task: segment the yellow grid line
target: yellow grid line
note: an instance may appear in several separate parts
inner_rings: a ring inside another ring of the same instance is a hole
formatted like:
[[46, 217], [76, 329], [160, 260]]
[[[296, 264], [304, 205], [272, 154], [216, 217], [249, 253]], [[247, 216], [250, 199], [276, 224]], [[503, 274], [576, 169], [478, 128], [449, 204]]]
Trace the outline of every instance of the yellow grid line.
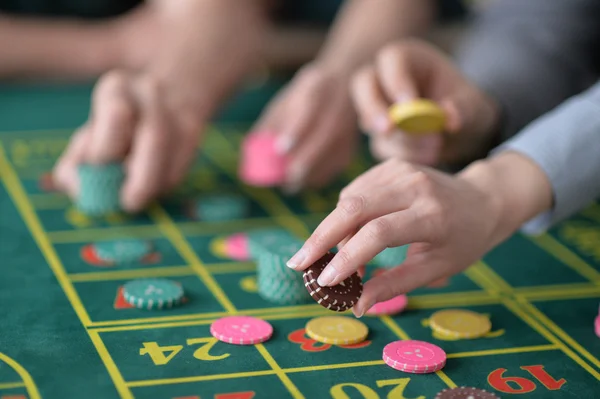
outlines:
[[462, 358], [483, 356], [494, 355], [517, 354], [523, 353], [543, 351], [556, 350], [561, 350], [556, 344], [548, 344], [546, 345], [539, 345], [522, 347], [518, 347], [499, 349], [495, 349], [485, 350], [470, 352], [460, 352], [448, 354], [447, 357], [448, 359], [457, 358]]
[[186, 239], [173, 222], [166, 212], [161, 208], [157, 206], [150, 209], [150, 214], [168, 239], [182, 257], [195, 272], [224, 309], [228, 312], [233, 314], [237, 311], [235, 307], [211, 275], [206, 269], [200, 259], [196, 254]]
[[[531, 311], [535, 308], [524, 298], [516, 295], [518, 303], [513, 299], [503, 298], [502, 303], [515, 314], [541, 334], [545, 338], [549, 341], [559, 346], [564, 353], [585, 370], [589, 372], [591, 375], [600, 380], [600, 374], [595, 370], [573, 351], [562, 341], [555, 337], [565, 337], [574, 342], [562, 329], [553, 323], [547, 318], [537, 320], [525, 312], [520, 306], [526, 307]], [[494, 285], [501, 288], [506, 294], [514, 296], [513, 288], [500, 276], [492, 270], [489, 266], [482, 262], [478, 266], [478, 270], [487, 277], [488, 281]], [[584, 351], [579, 353], [587, 357], [592, 355], [584, 349], [578, 345], [576, 345]], [[572, 346], [577, 350], [579, 348]]]
[[[510, 299], [505, 299], [504, 302], [506, 307], [541, 334], [544, 338], [561, 348], [562, 352], [564, 353], [585, 370], [597, 379], [600, 380], [600, 373], [594, 369], [582, 359], [565, 344], [553, 335], [552, 332], [556, 333], [551, 326], [543, 325], [532, 317], [525, 313], [515, 301]], [[526, 306], [526, 303], [520, 302], [520, 306]]]
[[[537, 318], [546, 325], [550, 327], [550, 329], [554, 331], [556, 335], [568, 344], [574, 348], [597, 367], [600, 368], [600, 361], [588, 351], [584, 348], [567, 334], [555, 323], [532, 304], [526, 303], [523, 305]], [[590, 329], [592, 328], [590, 325]]]
[[57, 244], [81, 244], [98, 241], [124, 238], [128, 238], [134, 236], [139, 238], [154, 239], [162, 237], [161, 231], [154, 225], [137, 225], [139, 226], [113, 227], [90, 228], [59, 231], [51, 231], [46, 233], [52, 243]]
[[7, 390], [12, 389], [23, 388], [25, 387], [25, 383], [23, 382], [9, 382], [7, 383], [0, 383], [0, 390]]
[[[221, 374], [196, 376], [166, 379], [130, 381], [126, 384], [130, 387], [141, 387], [185, 383], [212, 380], [232, 379], [271, 375], [276, 375], [276, 370], [263, 370], [261, 371], [242, 372]], [[544, 351], [559, 350], [558, 345], [549, 344], [543, 345], [493, 350], [466, 352], [460, 352], [448, 354], [448, 359], [459, 358], [467, 358], [491, 355], [503, 355]], [[317, 365], [306, 366], [302, 367], [282, 368], [281, 371], [286, 374], [294, 373], [315, 372], [326, 370], [351, 368], [380, 366], [386, 363], [382, 360], [372, 360], [366, 361]]]
[[547, 234], [535, 237], [527, 237], [533, 242], [548, 253], [579, 274], [596, 285], [600, 285], [600, 273], [564, 245], [549, 235]]
[[115, 280], [126, 280], [149, 277], [170, 277], [193, 276], [196, 274], [187, 266], [173, 266], [171, 267], [159, 267], [153, 268], [149, 267], [138, 269], [106, 271], [107, 272], [70, 273], [69, 277], [71, 281], [76, 283], [87, 282], [110, 281]]
[[19, 376], [23, 382], [24, 387], [25, 386], [30, 399], [41, 399], [38, 389], [34, 381], [28, 371], [16, 361], [3, 353], [0, 352], [0, 361], [3, 362], [14, 370]]
[[274, 371], [286, 388], [295, 399], [303, 399], [305, 398], [299, 390], [287, 375], [282, 369], [264, 346], [263, 344], [256, 344], [255, 347]]
[[[72, 307], [84, 327], [90, 324], [90, 319], [73, 285], [69, 280], [66, 272], [50, 241], [46, 235], [42, 226], [15, 171], [9, 163], [6, 157], [3, 144], [0, 141], [0, 171], [2, 171], [3, 180], [7, 190], [25, 223], [55, 276]], [[130, 393], [123, 383], [122, 378], [118, 372], [115, 374], [109, 371], [116, 368], [115, 364], [106, 363], [105, 359], [110, 357], [104, 346], [100, 347], [95, 345], [97, 350], [112, 378], [116, 388], [121, 394], [122, 398], [131, 398]], [[92, 334], [88, 329], [88, 335], [92, 339]]]
[[261, 371], [245, 372], [227, 374], [195, 376], [191, 377], [184, 377], [164, 379], [131, 381], [125, 384], [131, 388], [139, 387], [143, 387], [163, 385], [177, 384], [206, 381], [212, 381], [226, 379], [242, 378], [272, 375], [277, 373], [273, 370], [265, 370]]

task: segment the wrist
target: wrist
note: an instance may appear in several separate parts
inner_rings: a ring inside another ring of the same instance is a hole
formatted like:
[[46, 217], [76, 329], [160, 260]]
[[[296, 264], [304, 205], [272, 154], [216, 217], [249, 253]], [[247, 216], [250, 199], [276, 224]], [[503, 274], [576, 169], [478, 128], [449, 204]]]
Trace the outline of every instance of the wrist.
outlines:
[[536, 216], [552, 208], [552, 188], [549, 180], [541, 168], [529, 158], [517, 152], [507, 151], [486, 159], [473, 163], [458, 175], [459, 178], [469, 182], [486, 194], [487, 204], [494, 226], [493, 233], [495, 242], [499, 243], [519, 229], [522, 225]]

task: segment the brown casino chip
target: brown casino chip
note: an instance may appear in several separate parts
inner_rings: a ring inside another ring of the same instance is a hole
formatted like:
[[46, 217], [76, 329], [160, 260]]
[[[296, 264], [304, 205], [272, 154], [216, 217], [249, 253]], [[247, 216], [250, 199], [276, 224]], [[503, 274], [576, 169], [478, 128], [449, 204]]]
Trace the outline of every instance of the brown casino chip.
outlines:
[[331, 253], [327, 253], [304, 271], [303, 278], [306, 288], [313, 299], [322, 306], [332, 311], [343, 312], [353, 307], [359, 299], [362, 293], [363, 288], [362, 281], [359, 275], [355, 273], [348, 277], [337, 285], [329, 287], [321, 287], [317, 282], [318, 277], [333, 258], [335, 254]]
[[499, 397], [492, 393], [481, 389], [469, 387], [456, 387], [458, 388], [445, 389], [437, 394], [434, 399], [499, 399]]

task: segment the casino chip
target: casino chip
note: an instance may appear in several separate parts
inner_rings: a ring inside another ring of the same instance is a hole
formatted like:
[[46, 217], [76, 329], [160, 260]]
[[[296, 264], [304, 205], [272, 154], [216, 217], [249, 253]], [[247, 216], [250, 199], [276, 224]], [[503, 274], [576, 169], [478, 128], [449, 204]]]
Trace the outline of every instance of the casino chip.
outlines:
[[404, 262], [408, 249], [408, 245], [403, 245], [405, 246], [387, 248], [378, 254], [373, 260], [378, 266], [385, 268], [393, 268], [399, 265]]
[[232, 259], [240, 261], [246, 261], [250, 260], [250, 254], [248, 246], [248, 238], [247, 234], [243, 233], [236, 233], [226, 238], [224, 242], [224, 246], [223, 250], [225, 255], [226, 256]]
[[334, 253], [327, 253], [307, 269], [303, 274], [304, 285], [314, 300], [327, 309], [334, 311], [342, 312], [352, 308], [359, 299], [362, 293], [362, 280], [356, 272], [335, 286], [331, 287], [321, 287], [316, 281], [324, 269], [334, 257]]
[[124, 240], [117, 240], [96, 242], [93, 246], [96, 256], [101, 260], [107, 263], [118, 265], [130, 264], [138, 262], [151, 253], [152, 248], [151, 244], [147, 241], [136, 239], [126, 239]]
[[287, 267], [286, 263], [302, 246], [302, 242], [290, 236], [284, 236], [275, 239], [263, 242], [261, 247], [257, 249], [258, 254], [257, 261], [257, 283], [259, 294], [263, 299], [280, 304], [298, 304], [307, 302], [311, 299], [304, 286], [303, 280], [298, 272]]
[[310, 320], [306, 325], [305, 329], [308, 336], [318, 342], [337, 345], [349, 345], [358, 343], [363, 341], [367, 338], [368, 332], [368, 327], [363, 323], [355, 319], [339, 316], [328, 316], [326, 317], [321, 317]]
[[383, 302], [377, 303], [368, 310], [365, 314], [372, 315], [394, 315], [399, 313], [403, 311], [406, 307], [408, 303], [408, 299], [406, 295], [403, 294], [395, 297], [389, 300]]
[[438, 133], [444, 129], [445, 123], [445, 115], [442, 109], [435, 103], [429, 100], [423, 99], [417, 99], [412, 101], [401, 103], [397, 103], [391, 106], [388, 112], [391, 120], [399, 129], [405, 132], [415, 134]]
[[249, 203], [248, 199], [240, 195], [228, 193], [201, 196], [196, 202], [194, 212], [197, 219], [210, 222], [223, 221], [242, 219], [247, 216], [249, 208]]
[[438, 393], [435, 397], [435, 399], [500, 399], [499, 397], [492, 393], [481, 389], [469, 387], [455, 387], [457, 388], [445, 389]]
[[471, 311], [459, 309], [449, 309], [436, 312], [430, 317], [430, 325], [433, 330], [443, 335], [448, 337], [465, 339], [482, 337], [491, 330], [491, 323], [488, 317]]
[[252, 185], [265, 187], [276, 186], [284, 182], [286, 177], [288, 160], [286, 156], [280, 154], [276, 148], [276, 135], [270, 132], [256, 132], [246, 136], [242, 146], [242, 150], [239, 174], [240, 178], [246, 183]]
[[79, 211], [89, 216], [98, 217], [113, 213], [120, 212], [120, 190], [125, 177], [123, 169], [121, 164], [113, 163], [102, 165], [95, 165], [83, 164], [78, 166], [79, 186], [79, 193], [76, 205]]
[[184, 297], [184, 292], [182, 287], [177, 283], [164, 279], [140, 279], [126, 283], [123, 288], [123, 297], [129, 303], [140, 309], [157, 309], [170, 308], [180, 304]]
[[210, 328], [211, 335], [220, 341], [231, 344], [240, 345], [252, 345], [264, 342], [271, 338], [273, 331], [272, 325], [263, 320], [248, 316], [232, 316], [222, 318], [214, 322]]
[[383, 352], [383, 360], [389, 366], [397, 370], [410, 373], [422, 374], [435, 372], [443, 368], [446, 363], [446, 353], [439, 347], [427, 342], [412, 340], [407, 340], [403, 341], [395, 341], [385, 346]]
[[595, 333], [600, 339], [600, 315], [598, 315], [595, 320]]
[[441, 108], [437, 104], [432, 101], [424, 99], [418, 99], [409, 102], [397, 103], [391, 106], [388, 112], [390, 118], [399, 129], [407, 133], [417, 134], [434, 133], [438, 133], [442, 131], [446, 122], [446, 116]]
[[[248, 247], [250, 258], [257, 259], [261, 253], [268, 252], [273, 249], [276, 249], [284, 247], [290, 243], [295, 244], [299, 242], [299, 240], [287, 231], [281, 228], [266, 228], [262, 229], [256, 229], [252, 230], [247, 233]], [[290, 254], [291, 257], [294, 254]]]

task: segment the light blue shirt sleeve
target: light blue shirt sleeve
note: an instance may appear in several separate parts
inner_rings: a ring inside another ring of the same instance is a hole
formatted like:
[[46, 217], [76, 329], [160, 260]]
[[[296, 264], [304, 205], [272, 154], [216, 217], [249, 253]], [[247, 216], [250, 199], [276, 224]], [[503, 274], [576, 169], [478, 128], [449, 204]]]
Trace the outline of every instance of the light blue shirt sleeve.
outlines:
[[556, 223], [572, 215], [600, 196], [600, 81], [585, 92], [570, 99], [552, 111], [532, 123], [514, 137], [496, 149], [494, 153], [510, 150], [520, 153], [530, 158], [545, 172], [551, 184], [554, 197], [553, 206], [551, 210], [536, 217], [524, 225], [522, 231], [527, 234], [540, 234]]

